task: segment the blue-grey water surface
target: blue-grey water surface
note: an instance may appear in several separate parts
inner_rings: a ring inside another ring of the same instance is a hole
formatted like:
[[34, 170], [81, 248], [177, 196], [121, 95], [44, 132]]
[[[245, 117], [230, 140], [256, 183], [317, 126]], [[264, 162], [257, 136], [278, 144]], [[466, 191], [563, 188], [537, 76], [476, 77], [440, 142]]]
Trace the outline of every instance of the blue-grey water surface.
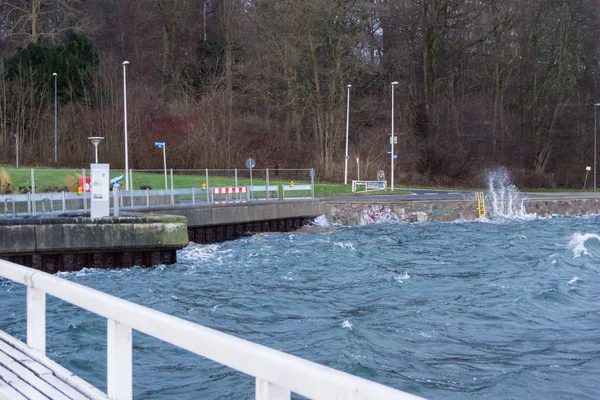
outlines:
[[[191, 245], [179, 253], [177, 265], [109, 271], [89, 269], [60, 276], [149, 307], [431, 399], [485, 398], [600, 399], [600, 217], [562, 217], [524, 221], [509, 221], [371, 225], [315, 234], [265, 234], [214, 245]], [[253, 399], [254, 379], [139, 333], [134, 333], [134, 396], [141, 399]], [[48, 301], [48, 355], [100, 388], [106, 390], [106, 320], [51, 297]], [[22, 286], [0, 280], [0, 329], [23, 339], [25, 330], [25, 293]]]

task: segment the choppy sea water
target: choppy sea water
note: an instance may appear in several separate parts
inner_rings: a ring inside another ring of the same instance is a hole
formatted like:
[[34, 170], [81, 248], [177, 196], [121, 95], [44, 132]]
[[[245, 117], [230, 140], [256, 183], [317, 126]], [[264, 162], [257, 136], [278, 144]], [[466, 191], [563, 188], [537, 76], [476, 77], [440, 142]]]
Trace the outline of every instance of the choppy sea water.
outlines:
[[[311, 234], [265, 234], [214, 245], [191, 245], [178, 254], [178, 265], [106, 271], [89, 269], [59, 276], [156, 309], [418, 395], [433, 399], [485, 398], [600, 399], [600, 217], [560, 217], [551, 219], [411, 224], [387, 224], [341, 228], [334, 232]], [[254, 397], [254, 379], [139, 333], [134, 333], [134, 396], [141, 399], [249, 399]], [[48, 354], [55, 360], [105, 391], [106, 387], [106, 320], [53, 298], [48, 298]], [[0, 279], [0, 329], [25, 340], [25, 292], [23, 287]]]

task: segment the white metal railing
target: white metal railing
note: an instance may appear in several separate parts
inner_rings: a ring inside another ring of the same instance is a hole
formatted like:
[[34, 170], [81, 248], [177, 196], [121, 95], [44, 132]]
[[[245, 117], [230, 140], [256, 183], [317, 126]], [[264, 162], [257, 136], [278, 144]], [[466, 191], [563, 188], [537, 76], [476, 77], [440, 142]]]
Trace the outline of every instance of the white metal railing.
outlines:
[[[288, 196], [287, 199], [302, 198], [314, 198], [314, 186], [311, 184], [298, 184], [294, 185], [282, 185], [282, 198], [286, 200], [286, 192], [288, 192]], [[292, 191], [300, 191], [305, 193], [308, 192], [309, 194], [308, 196], [298, 197], [289, 197], [289, 192]]]
[[107, 319], [107, 380], [108, 396], [112, 399], [132, 399], [132, 333], [133, 329], [252, 376], [256, 378], [255, 396], [257, 400], [289, 400], [292, 392], [313, 399], [345, 399], [350, 400], [387, 399], [391, 400], [410, 399], [419, 399], [419, 397], [245, 340], [136, 304], [52, 275], [6, 261], [0, 260], [0, 276], [27, 286], [27, 345], [45, 357], [46, 343], [46, 293], [101, 316]]
[[364, 191], [368, 191], [387, 190], [387, 181], [366, 181], [352, 180], [352, 192], [357, 192], [359, 187], [363, 187]]
[[[52, 193], [0, 194], [0, 202], [2, 206], [0, 210], [0, 217], [14, 217], [30, 215], [57, 215], [72, 212], [88, 212], [90, 205], [90, 192], [85, 192], [81, 195], [71, 192], [56, 192]], [[149, 207], [172, 207], [207, 204], [211, 203], [212, 186], [206, 189], [194, 188], [185, 188], [161, 190], [119, 190], [119, 201], [121, 209], [141, 209]], [[314, 198], [314, 184], [309, 184], [292, 186], [286, 185], [257, 185], [248, 187], [248, 192], [244, 199], [246, 201], [269, 200], [308, 198]], [[304, 191], [309, 196], [301, 197], [284, 197], [287, 191]], [[110, 200], [110, 206], [114, 207], [112, 194]], [[280, 186], [283, 196], [279, 198], [279, 190]]]

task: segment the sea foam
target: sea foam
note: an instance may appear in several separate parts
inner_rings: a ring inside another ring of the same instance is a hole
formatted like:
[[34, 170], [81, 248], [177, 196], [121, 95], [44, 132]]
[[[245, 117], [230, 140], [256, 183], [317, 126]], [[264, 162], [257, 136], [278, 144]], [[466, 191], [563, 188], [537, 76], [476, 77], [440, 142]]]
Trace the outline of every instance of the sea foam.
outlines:
[[600, 241], [600, 236], [596, 234], [584, 233], [586, 234], [574, 233], [569, 242], [568, 246], [573, 252], [575, 258], [579, 257], [583, 255], [590, 255], [590, 253], [585, 246], [585, 242], [590, 239], [595, 239]]

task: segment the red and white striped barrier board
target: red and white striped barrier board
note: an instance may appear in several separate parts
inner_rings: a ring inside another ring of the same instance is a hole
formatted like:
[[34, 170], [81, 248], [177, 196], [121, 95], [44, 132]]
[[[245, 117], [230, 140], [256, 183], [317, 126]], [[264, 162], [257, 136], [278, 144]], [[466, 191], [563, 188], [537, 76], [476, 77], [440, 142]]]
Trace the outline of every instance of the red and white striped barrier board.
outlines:
[[212, 193], [215, 194], [221, 194], [240, 193], [247, 193], [248, 191], [248, 187], [215, 187], [213, 188], [212, 189]]

